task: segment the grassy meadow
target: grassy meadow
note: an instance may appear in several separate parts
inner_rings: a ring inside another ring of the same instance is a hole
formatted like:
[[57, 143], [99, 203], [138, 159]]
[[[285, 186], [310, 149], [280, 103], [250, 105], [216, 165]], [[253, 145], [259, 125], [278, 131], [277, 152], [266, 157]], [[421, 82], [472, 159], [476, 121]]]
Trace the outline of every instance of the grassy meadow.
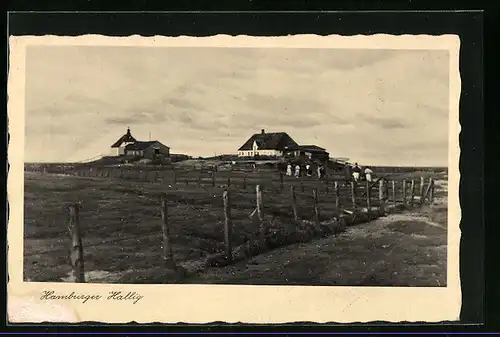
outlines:
[[[224, 245], [223, 223], [224, 219], [222, 193], [227, 188], [231, 194], [233, 227], [232, 238], [234, 248], [257, 235], [259, 226], [249, 215], [255, 209], [255, 185], [260, 184], [263, 188], [264, 219], [270, 227], [293, 226], [291, 185], [295, 186], [299, 218], [306, 220], [313, 220], [313, 188], [317, 189], [320, 221], [331, 219], [336, 212], [333, 180], [326, 183], [311, 177], [294, 178], [285, 176], [282, 191], [278, 173], [274, 170], [259, 169], [255, 172], [243, 171], [218, 171], [213, 187], [211, 175], [199, 171], [180, 166], [176, 172], [175, 183], [171, 171], [150, 171], [146, 174], [98, 174], [94, 172], [95, 176], [76, 176], [34, 172], [25, 172], [24, 279], [34, 281], [61, 281], [68, 277], [71, 270], [69, 259], [69, 237], [67, 232], [68, 212], [67, 205], [76, 202], [80, 204], [80, 221], [84, 250], [85, 268], [89, 282], [133, 282], [136, 274], [148, 275], [151, 282], [173, 282], [163, 275], [162, 240], [159, 194], [166, 193], [168, 201], [168, 218], [174, 257], [183, 266], [199, 263], [208, 255], [223, 251]], [[370, 250], [374, 243], [372, 239], [360, 237], [343, 239], [343, 233], [338, 237], [345, 245], [342, 259], [347, 265], [359, 263], [360, 254], [369, 260], [376, 259]], [[187, 278], [184, 282], [220, 283], [236, 281], [231, 271], [225, 276], [224, 271], [255, 263], [242, 261], [232, 266], [207, 270]], [[390, 177], [397, 181], [396, 199], [401, 198], [401, 183], [403, 179], [415, 179], [417, 193], [421, 176], [444, 180], [447, 173], [436, 171], [391, 172]], [[342, 208], [353, 209], [349, 187], [339, 180], [340, 203]], [[357, 204], [365, 208], [364, 184], [360, 184], [357, 194]], [[284, 255], [293, 256], [288, 247], [283, 247], [257, 257], [263, 258], [282, 251]], [[372, 206], [378, 206], [378, 185], [372, 191]], [[437, 188], [436, 199], [445, 198], [446, 189]], [[397, 237], [379, 237], [375, 242], [397, 241]], [[252, 276], [240, 271], [238, 275], [243, 284], [246, 276], [251, 283]], [[305, 255], [314, 263], [315, 255], [306, 251]], [[407, 237], [419, 229], [409, 226]], [[338, 240], [336, 236], [320, 240]], [[354, 239], [360, 240], [358, 245], [353, 246]], [[438, 242], [427, 241], [431, 247]], [[328, 178], [344, 179], [340, 175]], [[357, 250], [357, 246], [364, 246], [364, 250]], [[277, 278], [269, 276], [270, 283]], [[358, 278], [348, 282], [360, 282]], [[394, 259], [399, 257], [393, 251]], [[288, 283], [284, 278], [281, 283]]]

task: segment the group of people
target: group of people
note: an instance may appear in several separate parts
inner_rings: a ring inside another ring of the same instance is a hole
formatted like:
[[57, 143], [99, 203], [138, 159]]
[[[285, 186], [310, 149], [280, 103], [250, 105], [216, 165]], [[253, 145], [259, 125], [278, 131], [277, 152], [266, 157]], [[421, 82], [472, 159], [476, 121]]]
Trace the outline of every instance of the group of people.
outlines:
[[[298, 178], [301, 176], [302, 172], [305, 172], [305, 175], [309, 177], [313, 176], [313, 170], [311, 164], [307, 164], [302, 168], [298, 163], [293, 169], [292, 164], [288, 164], [286, 167], [286, 175], [288, 176], [292, 176], [292, 175]], [[316, 168], [317, 178], [320, 180], [324, 178], [325, 176], [325, 169], [323, 165], [318, 165]]]
[[[369, 167], [365, 167], [364, 171], [358, 164], [359, 163], [355, 163], [352, 167], [348, 165], [346, 165], [346, 174], [347, 172], [346, 179], [347, 177], [350, 179], [352, 175], [352, 179], [356, 182], [362, 179], [361, 174], [363, 173], [365, 181], [372, 182], [373, 178], [373, 172]], [[352, 169], [352, 173], [350, 172]]]
[[[373, 176], [374, 172], [368, 167], [364, 167], [364, 169], [356, 163], [353, 165], [346, 165], [345, 168], [346, 177], [346, 181], [353, 181], [357, 182], [361, 180], [365, 180], [369, 182], [373, 182]], [[293, 176], [297, 178], [302, 176], [313, 177], [313, 168], [311, 164], [307, 164], [303, 166], [298, 164], [294, 165], [289, 162], [286, 166], [285, 172], [286, 176]], [[326, 173], [325, 167], [321, 164], [317, 164], [314, 171], [316, 171], [316, 176], [318, 180], [325, 179]]]

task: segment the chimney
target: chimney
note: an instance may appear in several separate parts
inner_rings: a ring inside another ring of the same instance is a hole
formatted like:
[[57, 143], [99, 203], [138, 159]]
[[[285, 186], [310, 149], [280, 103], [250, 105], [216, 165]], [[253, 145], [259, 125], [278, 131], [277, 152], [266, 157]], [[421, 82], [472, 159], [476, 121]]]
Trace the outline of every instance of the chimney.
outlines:
[[265, 129], [261, 129], [261, 134], [265, 134]]
[[126, 133], [129, 137], [131, 135], [129, 126], [127, 129], [127, 133]]

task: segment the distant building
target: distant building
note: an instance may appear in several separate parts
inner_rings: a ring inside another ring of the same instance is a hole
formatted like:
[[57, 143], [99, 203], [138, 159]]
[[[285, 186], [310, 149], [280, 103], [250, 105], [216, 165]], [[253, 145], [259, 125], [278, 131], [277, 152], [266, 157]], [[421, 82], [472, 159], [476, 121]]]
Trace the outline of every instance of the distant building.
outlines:
[[255, 134], [248, 139], [238, 150], [238, 157], [245, 157], [266, 156], [277, 157], [290, 157], [307, 159], [312, 160], [328, 161], [329, 157], [329, 153], [325, 149], [315, 145], [298, 145], [286, 132], [267, 133], [262, 128], [261, 133]]
[[301, 145], [303, 146], [299, 146], [300, 156], [302, 156], [314, 161], [314, 160], [325, 161], [329, 160], [329, 154], [325, 149], [315, 145]]
[[267, 133], [262, 128], [261, 133], [255, 134], [248, 139], [238, 150], [238, 156], [243, 157], [268, 156], [274, 157], [291, 156], [299, 156], [299, 146], [286, 132]]
[[119, 139], [110, 147], [116, 149], [116, 156], [127, 156], [138, 157], [146, 159], [154, 159], [160, 157], [169, 157], [170, 153], [170, 148], [158, 141], [138, 141], [131, 135], [130, 128], [128, 128], [126, 134], [119, 138]]

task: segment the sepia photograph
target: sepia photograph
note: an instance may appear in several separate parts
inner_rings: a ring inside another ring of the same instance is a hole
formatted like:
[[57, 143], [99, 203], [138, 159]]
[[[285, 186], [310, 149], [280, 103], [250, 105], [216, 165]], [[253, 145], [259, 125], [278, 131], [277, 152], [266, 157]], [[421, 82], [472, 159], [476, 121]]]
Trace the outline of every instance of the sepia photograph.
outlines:
[[[458, 256], [459, 215], [451, 216], [458, 204], [458, 134], [458, 111], [451, 111], [458, 97], [451, 87], [458, 70], [451, 65], [459, 63], [447, 48], [412, 47], [412, 40], [400, 46], [361, 44], [340, 47], [274, 43], [271, 37], [266, 44], [166, 43], [162, 44], [130, 43], [42, 43], [25, 45], [22, 156], [22, 283], [173, 285], [293, 286], [446, 289], [450, 284], [450, 260], [455, 274], [458, 262], [450, 259], [450, 238], [453, 234], [452, 254]], [[81, 300], [77, 287], [59, 291], [45, 287], [41, 299]], [[106, 299], [140, 304], [141, 291], [118, 290]]]

